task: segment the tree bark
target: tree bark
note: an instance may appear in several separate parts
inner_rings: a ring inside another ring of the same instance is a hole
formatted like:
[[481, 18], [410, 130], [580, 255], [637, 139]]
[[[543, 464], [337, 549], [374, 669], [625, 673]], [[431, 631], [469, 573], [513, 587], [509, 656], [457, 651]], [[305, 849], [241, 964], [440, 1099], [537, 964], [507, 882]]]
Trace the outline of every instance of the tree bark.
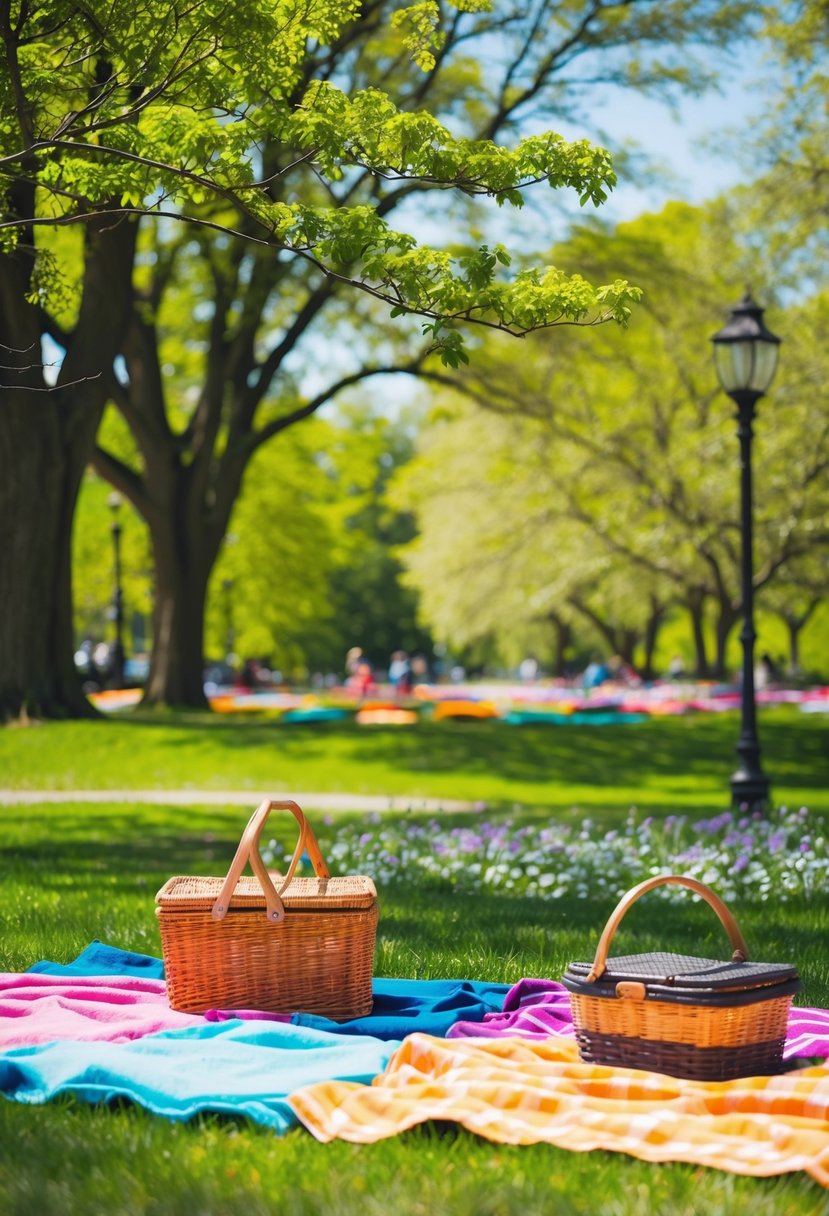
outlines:
[[208, 704], [204, 691], [203, 673], [204, 610], [208, 577], [216, 555], [207, 552], [204, 542], [166, 527], [152, 529], [156, 582], [153, 620], [154, 642], [144, 700], [146, 704], [198, 708], [206, 708]]
[[[66, 352], [56, 385], [47, 385], [41, 363], [41, 337], [49, 329], [46, 315], [25, 300], [35, 250], [23, 243], [14, 254], [0, 257], [0, 331], [4, 336], [2, 383], [8, 386], [0, 391], [0, 576], [5, 601], [0, 619], [0, 720], [93, 715], [74, 667], [71, 568], [72, 523], [79, 489], [106, 399], [105, 378], [116, 354], [126, 319], [137, 224], [101, 217], [87, 226], [84, 281], [77, 324], [67, 339]], [[31, 200], [17, 199], [18, 205], [31, 205]]]

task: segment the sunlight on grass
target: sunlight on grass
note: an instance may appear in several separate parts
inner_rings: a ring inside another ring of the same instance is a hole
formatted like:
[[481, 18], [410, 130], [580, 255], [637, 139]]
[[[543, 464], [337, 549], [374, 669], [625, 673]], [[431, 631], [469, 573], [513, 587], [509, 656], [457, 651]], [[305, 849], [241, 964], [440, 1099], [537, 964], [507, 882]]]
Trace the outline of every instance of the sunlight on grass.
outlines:
[[[351, 723], [319, 723], [311, 726], [199, 716], [194, 720], [163, 715], [155, 719], [121, 716], [110, 721], [55, 723], [0, 732], [0, 784], [14, 789], [182, 789], [323, 792], [478, 801], [507, 807], [514, 803], [564, 812], [576, 807], [617, 812], [636, 806], [657, 812], [683, 810], [711, 814], [727, 805], [739, 726], [736, 713], [655, 720], [633, 726], [507, 726], [499, 722], [422, 723], [410, 728], [362, 728]], [[764, 762], [777, 803], [795, 802], [829, 811], [829, 724], [790, 706], [765, 710], [761, 719]]]
[[[826, 1211], [826, 1193], [802, 1175], [755, 1180], [679, 1164], [653, 1166], [602, 1151], [574, 1155], [548, 1146], [496, 1147], [453, 1126], [429, 1125], [375, 1145], [319, 1144], [303, 1132], [281, 1138], [239, 1119], [210, 1117], [174, 1124], [122, 1103], [93, 1108], [67, 1098], [40, 1108], [0, 1101], [0, 1210], [4, 1216], [194, 1216], [386, 1216], [390, 1213], [461, 1216], [524, 1216], [533, 1212], [611, 1216], [817, 1215]], [[511, 728], [483, 723], [365, 732], [351, 726], [309, 730], [261, 723], [174, 720], [67, 723], [0, 732], [2, 784], [19, 788], [307, 789], [472, 799], [487, 803], [486, 815], [441, 815], [437, 834], [490, 821], [543, 828], [553, 816], [577, 826], [584, 810], [608, 825], [621, 822], [633, 804], [645, 811], [714, 815], [726, 806], [737, 721], [728, 716], [647, 723], [640, 728]], [[73, 802], [2, 808], [0, 969], [21, 971], [43, 957], [69, 962], [94, 938], [144, 953], [161, 953], [153, 903], [156, 891], [173, 873], [225, 874], [248, 815], [247, 807], [199, 806], [196, 792], [190, 806]], [[510, 983], [530, 974], [557, 979], [573, 959], [590, 959], [616, 896], [608, 889], [549, 900], [515, 892], [479, 892], [422, 875], [405, 875], [381, 888], [376, 974], [418, 978], [475, 978]], [[756, 958], [796, 962], [805, 984], [797, 1003], [829, 1005], [828, 902], [795, 894], [787, 904], [737, 899], [730, 906]], [[782, 709], [764, 716], [764, 756], [777, 796], [829, 810], [827, 726]], [[625, 921], [635, 948], [721, 956], [724, 930], [708, 908], [696, 901], [641, 903]], [[333, 851], [343, 829], [364, 830], [366, 815], [311, 815], [324, 853]], [[294, 847], [294, 821], [271, 821], [280, 848]], [[426, 823], [428, 817], [382, 815], [382, 825]]]

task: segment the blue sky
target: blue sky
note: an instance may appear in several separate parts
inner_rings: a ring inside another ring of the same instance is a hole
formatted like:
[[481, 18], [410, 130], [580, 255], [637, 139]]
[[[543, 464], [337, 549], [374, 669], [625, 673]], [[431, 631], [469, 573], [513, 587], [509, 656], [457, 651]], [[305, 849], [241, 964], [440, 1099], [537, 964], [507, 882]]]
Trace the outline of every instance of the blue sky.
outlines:
[[[660, 210], [672, 198], [700, 204], [747, 179], [747, 168], [721, 138], [719, 151], [714, 144], [715, 137], [729, 134], [738, 144], [740, 129], [766, 110], [775, 84], [769, 73], [763, 71], [758, 44], [744, 44], [730, 72], [722, 72], [723, 87], [700, 98], [677, 96], [673, 109], [627, 90], [606, 88], [598, 95], [595, 111], [585, 115], [584, 124], [558, 125], [559, 133], [568, 139], [588, 138], [599, 143], [601, 131], [609, 141], [635, 141], [646, 155], [667, 171], [663, 179], [636, 185], [620, 171], [617, 187], [596, 214], [615, 223]], [[554, 206], [550, 206], [550, 192], [540, 185], [528, 194], [528, 204], [521, 212], [491, 207], [485, 240], [504, 240], [508, 247], [542, 250], [565, 236], [568, 223], [584, 215], [575, 194], [557, 190]], [[395, 212], [394, 225], [413, 231], [422, 242], [440, 245], [459, 236], [435, 214], [425, 215], [417, 210], [423, 205], [416, 200], [412, 207]], [[366, 391], [387, 405], [410, 401], [420, 390], [404, 377], [388, 377], [371, 382]], [[591, 204], [583, 210], [593, 212]]]
[[[613, 220], [630, 219], [641, 213], [658, 209], [670, 198], [680, 198], [692, 203], [699, 203], [735, 185], [745, 177], [745, 169], [735, 156], [712, 146], [717, 134], [731, 129], [737, 139], [740, 126], [762, 111], [766, 94], [753, 83], [756, 64], [745, 67], [721, 94], [679, 100], [675, 115], [663, 104], [621, 90], [595, 118], [610, 136], [620, 141], [634, 140], [654, 159], [663, 163], [672, 176], [663, 183], [639, 186], [626, 182], [623, 175], [602, 213]], [[578, 132], [567, 130], [563, 134], [574, 137]]]

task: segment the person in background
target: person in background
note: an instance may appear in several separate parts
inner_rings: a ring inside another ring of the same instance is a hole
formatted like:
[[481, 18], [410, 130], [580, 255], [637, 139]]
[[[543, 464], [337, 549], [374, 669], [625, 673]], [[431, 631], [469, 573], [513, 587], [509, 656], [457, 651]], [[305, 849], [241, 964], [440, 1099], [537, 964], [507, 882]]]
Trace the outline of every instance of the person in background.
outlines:
[[779, 678], [779, 674], [775, 665], [771, 657], [768, 653], [763, 653], [760, 658], [755, 670], [755, 686], [758, 691], [762, 691], [768, 688]]
[[531, 683], [535, 681], [538, 673], [538, 665], [537, 660], [533, 657], [529, 656], [522, 660], [519, 666], [519, 673], [521, 680], [527, 683]]
[[345, 666], [346, 672], [346, 687], [353, 691], [358, 697], [364, 698], [372, 694], [376, 689], [376, 684], [372, 668], [362, 649], [356, 646], [349, 649], [346, 656]]
[[672, 680], [679, 680], [683, 678], [685, 674], [685, 666], [684, 661], [681, 655], [675, 654], [671, 659], [668, 665], [667, 672], [668, 678]]
[[391, 657], [388, 674], [389, 681], [397, 695], [407, 695], [411, 692], [412, 684], [412, 667], [408, 654], [403, 650], [396, 650]]
[[353, 646], [348, 650], [345, 660], [345, 666], [346, 684], [350, 679], [356, 675], [359, 663], [363, 658], [363, 651], [361, 647], [357, 646]]
[[594, 656], [585, 669], [583, 676], [583, 684], [586, 690], [592, 689], [599, 686], [608, 679], [608, 670], [606, 665]]
[[430, 677], [429, 666], [425, 657], [420, 654], [415, 654], [411, 660], [411, 673], [413, 683], [423, 684], [430, 682]]
[[355, 673], [349, 681], [349, 686], [353, 688], [359, 697], [365, 698], [375, 693], [377, 686], [371, 665], [364, 655], [357, 661]]

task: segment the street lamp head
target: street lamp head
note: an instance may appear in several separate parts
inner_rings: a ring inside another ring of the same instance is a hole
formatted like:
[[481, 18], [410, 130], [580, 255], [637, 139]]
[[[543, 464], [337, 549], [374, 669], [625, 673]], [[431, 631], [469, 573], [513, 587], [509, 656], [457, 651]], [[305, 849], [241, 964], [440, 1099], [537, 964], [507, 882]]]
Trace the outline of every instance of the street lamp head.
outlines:
[[121, 496], [118, 492], [113, 490], [108, 497], [107, 502], [109, 508], [113, 514], [116, 518], [122, 504], [122, 500]]
[[769, 388], [775, 373], [781, 340], [767, 329], [763, 321], [763, 311], [747, 291], [740, 303], [731, 309], [728, 323], [712, 337], [717, 373], [723, 389], [729, 394], [748, 391], [760, 396]]

